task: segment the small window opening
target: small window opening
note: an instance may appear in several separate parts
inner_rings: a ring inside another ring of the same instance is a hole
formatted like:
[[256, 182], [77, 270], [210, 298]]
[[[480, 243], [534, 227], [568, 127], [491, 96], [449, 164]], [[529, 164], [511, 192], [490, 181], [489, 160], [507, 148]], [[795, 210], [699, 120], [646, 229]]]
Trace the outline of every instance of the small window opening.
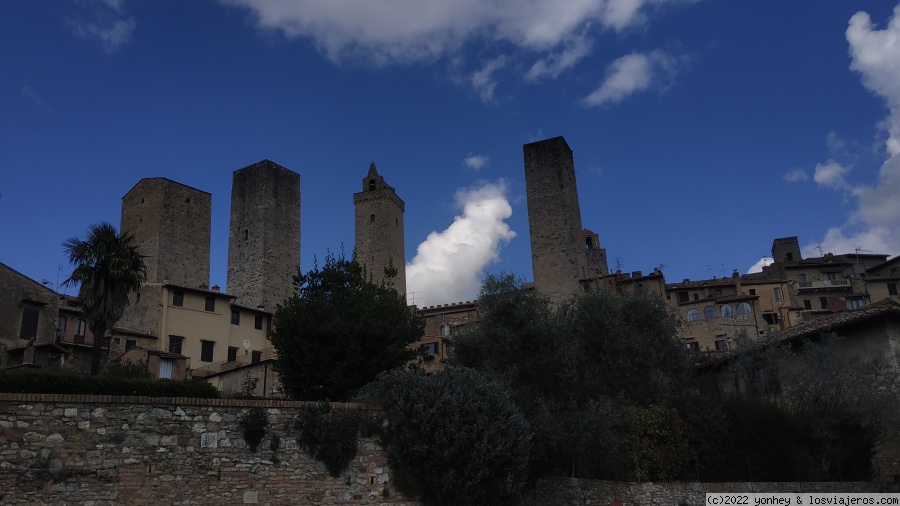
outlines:
[[369, 191], [374, 191], [376, 188], [376, 184], [375, 180], [369, 180]]
[[371, 214], [370, 217], [370, 222], [375, 222], [375, 214]]

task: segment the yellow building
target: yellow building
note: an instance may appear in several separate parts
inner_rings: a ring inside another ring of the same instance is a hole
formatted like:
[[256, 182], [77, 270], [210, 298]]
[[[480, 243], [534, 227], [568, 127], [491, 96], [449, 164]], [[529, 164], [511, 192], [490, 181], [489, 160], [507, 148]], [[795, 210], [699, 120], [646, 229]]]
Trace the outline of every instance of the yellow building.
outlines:
[[183, 361], [185, 372], [214, 364], [235, 362], [252, 363], [261, 361], [265, 350], [271, 347], [268, 337], [272, 324], [272, 314], [258, 308], [243, 307], [233, 304], [235, 297], [222, 292], [217, 288], [193, 288], [164, 283], [146, 283], [133, 297], [132, 304], [117, 326], [114, 337], [123, 349], [123, 360], [144, 360], [155, 378], [181, 378], [179, 361]]

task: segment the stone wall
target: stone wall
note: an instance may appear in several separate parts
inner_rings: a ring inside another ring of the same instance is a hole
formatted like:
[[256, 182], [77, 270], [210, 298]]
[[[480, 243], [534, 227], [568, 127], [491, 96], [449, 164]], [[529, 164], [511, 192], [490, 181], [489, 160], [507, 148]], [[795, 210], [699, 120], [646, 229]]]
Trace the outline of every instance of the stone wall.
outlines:
[[833, 492], [878, 493], [883, 492], [896, 493], [900, 492], [900, 483], [851, 482], [843, 483], [750, 483], [746, 482], [736, 483], [629, 483], [560, 478], [540, 480], [535, 488], [524, 497], [519, 506], [611, 505], [616, 502], [631, 506], [646, 506], [650, 505], [669, 506], [681, 505], [690, 506], [701, 506], [705, 504], [705, 494], [730, 492], [739, 493], [753, 492], [758, 493], [788, 493], [801, 492], [820, 493]]
[[[299, 447], [289, 425], [303, 403], [271, 400], [261, 401], [174, 398], [170, 399], [130, 397], [16, 394], [0, 393], [0, 504], [35, 504], [42, 503], [110, 505], [205, 504], [295, 504], [338, 505], [369, 504], [411, 506], [417, 504], [397, 495], [392, 485], [385, 455], [373, 439], [361, 439], [357, 457], [339, 479], [329, 476], [324, 466]], [[241, 415], [254, 406], [267, 410], [269, 433], [254, 453], [247, 448], [239, 422]]]
[[366, 176], [362, 181], [362, 191], [353, 194], [355, 213], [355, 253], [357, 262], [366, 268], [375, 281], [383, 280], [384, 269], [391, 265], [398, 271], [393, 281], [394, 288], [401, 294], [406, 294], [405, 248], [404, 237], [404, 220], [405, 204], [395, 191], [377, 172], [377, 169], [373, 161]]

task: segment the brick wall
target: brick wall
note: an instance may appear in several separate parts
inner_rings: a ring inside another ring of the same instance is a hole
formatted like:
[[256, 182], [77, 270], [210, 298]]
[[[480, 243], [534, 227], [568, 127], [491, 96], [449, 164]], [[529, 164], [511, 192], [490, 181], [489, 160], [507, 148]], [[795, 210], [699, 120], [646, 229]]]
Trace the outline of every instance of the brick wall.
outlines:
[[[0, 504], [79, 503], [99, 505], [214, 504], [284, 504], [351, 505], [356, 504], [415, 505], [394, 491], [385, 454], [373, 439], [360, 439], [358, 456], [341, 478], [331, 478], [324, 467], [299, 447], [289, 425], [303, 403], [284, 401], [256, 401], [176, 398], [166, 399], [132, 397], [15, 394], [0, 393]], [[251, 406], [267, 410], [270, 430], [256, 452], [248, 451], [238, 419]], [[273, 435], [280, 436], [273, 445]], [[363, 405], [346, 405], [366, 409]]]

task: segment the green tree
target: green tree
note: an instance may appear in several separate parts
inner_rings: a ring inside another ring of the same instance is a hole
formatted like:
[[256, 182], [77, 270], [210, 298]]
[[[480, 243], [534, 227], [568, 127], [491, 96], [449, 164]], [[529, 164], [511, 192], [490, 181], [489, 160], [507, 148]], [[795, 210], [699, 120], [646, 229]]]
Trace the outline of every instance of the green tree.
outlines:
[[384, 407], [388, 420], [384, 440], [396, 484], [405, 492], [417, 496], [425, 506], [464, 506], [473, 505], [498, 506], [515, 504], [528, 476], [531, 430], [524, 416], [501, 387], [472, 369], [450, 367], [432, 375], [400, 368], [381, 375], [374, 389], [374, 398]]
[[622, 451], [624, 427], [620, 421], [629, 418], [628, 406], [635, 405], [648, 406], [666, 401], [680, 392], [689, 379], [688, 357], [676, 337], [677, 323], [660, 298], [642, 294], [620, 294], [598, 288], [577, 296], [555, 307], [537, 291], [525, 287], [522, 280], [511, 275], [488, 276], [484, 283], [480, 299], [480, 319], [475, 323], [464, 327], [454, 343], [454, 364], [480, 370], [507, 387], [534, 427], [533, 468], [536, 474], [564, 473], [579, 477], [621, 478], [628, 472]]
[[90, 329], [94, 336], [91, 367], [91, 375], [99, 374], [101, 359], [101, 343], [106, 334], [122, 316], [129, 303], [129, 294], [138, 290], [147, 277], [147, 269], [133, 235], [129, 233], [119, 233], [112, 224], [101, 222], [90, 227], [84, 240], [74, 237], [67, 239], [63, 244], [64, 251], [74, 269], [64, 285], [80, 284], [78, 299]]
[[275, 367], [284, 386], [293, 398], [305, 400], [345, 400], [375, 378], [378, 373], [405, 364], [418, 353], [410, 346], [424, 335], [424, 321], [406, 305], [405, 297], [397, 292], [388, 280], [376, 284], [357, 262], [329, 254], [322, 269], [317, 264], [308, 272], [294, 277], [296, 290], [293, 296], [278, 305], [275, 316], [275, 330], [271, 338], [279, 356]]

